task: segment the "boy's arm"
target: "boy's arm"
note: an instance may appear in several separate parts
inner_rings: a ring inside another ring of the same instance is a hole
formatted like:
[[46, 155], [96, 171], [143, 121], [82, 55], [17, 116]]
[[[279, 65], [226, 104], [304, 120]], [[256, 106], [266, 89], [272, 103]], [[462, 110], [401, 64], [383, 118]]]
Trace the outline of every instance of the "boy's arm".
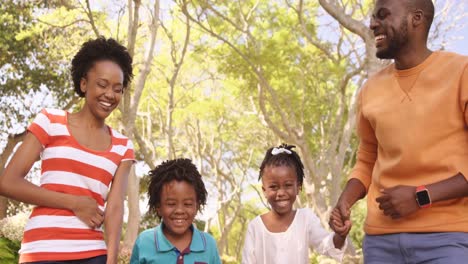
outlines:
[[212, 245], [212, 250], [213, 254], [211, 258], [211, 262], [209, 263], [218, 264], [222, 264], [217, 245], [215, 240], [212, 236], [211, 238], [212, 242], [211, 247]]
[[111, 189], [109, 194], [105, 211], [104, 224], [108, 251], [107, 260], [107, 264], [116, 264], [118, 256], [124, 209], [124, 201], [128, 179], [128, 177], [133, 161], [128, 160], [122, 162], [118, 167], [111, 185]]
[[133, 247], [131, 256], [130, 260], [130, 264], [139, 264], [140, 251], [139, 246], [139, 237], [138, 237], [135, 242]]

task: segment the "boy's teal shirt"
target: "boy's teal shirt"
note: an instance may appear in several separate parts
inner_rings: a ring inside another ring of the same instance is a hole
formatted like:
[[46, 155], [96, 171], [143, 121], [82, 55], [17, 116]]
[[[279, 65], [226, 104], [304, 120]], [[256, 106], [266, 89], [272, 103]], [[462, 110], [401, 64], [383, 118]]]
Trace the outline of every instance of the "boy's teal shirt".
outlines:
[[[162, 231], [162, 224], [154, 228], [143, 231], [138, 237], [133, 248], [130, 264], [141, 264], [145, 263], [150, 264], [156, 263], [165, 264], [176, 264], [180, 254], [178, 250], [171, 244]], [[216, 242], [210, 234], [200, 231], [194, 226], [192, 225], [193, 234], [189, 249], [190, 247], [190, 252], [184, 255], [184, 264], [222, 264], [218, 253]]]

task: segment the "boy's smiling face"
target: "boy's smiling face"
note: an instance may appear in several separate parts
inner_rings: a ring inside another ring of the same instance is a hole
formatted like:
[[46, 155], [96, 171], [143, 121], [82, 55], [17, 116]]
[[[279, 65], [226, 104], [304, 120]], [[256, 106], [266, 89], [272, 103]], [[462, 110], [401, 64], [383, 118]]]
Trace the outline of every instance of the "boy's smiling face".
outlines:
[[156, 209], [158, 215], [162, 218], [164, 225], [163, 231], [167, 238], [173, 243], [172, 239], [177, 240], [183, 238], [187, 235], [191, 235], [191, 231], [190, 228], [199, 207], [197, 203], [197, 197], [194, 186], [185, 181], [179, 181], [173, 180], [166, 184], [162, 187], [161, 200], [160, 198], [161, 204]]
[[296, 173], [295, 168], [288, 166], [266, 166], [262, 176], [262, 189], [268, 202], [271, 206], [273, 211], [279, 215], [289, 214], [292, 210], [292, 207], [300, 190]]

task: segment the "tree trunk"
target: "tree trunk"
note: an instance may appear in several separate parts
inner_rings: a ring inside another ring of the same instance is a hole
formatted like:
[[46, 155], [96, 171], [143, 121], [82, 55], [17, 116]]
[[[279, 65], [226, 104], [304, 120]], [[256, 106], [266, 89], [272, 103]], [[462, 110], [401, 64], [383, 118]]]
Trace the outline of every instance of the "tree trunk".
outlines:
[[126, 248], [132, 248], [137, 236], [138, 236], [140, 218], [139, 201], [139, 179], [135, 173], [135, 166], [132, 166], [129, 176], [128, 182], [127, 195], [128, 199], [127, 201], [129, 211], [128, 214], [127, 230], [125, 235], [124, 244]]

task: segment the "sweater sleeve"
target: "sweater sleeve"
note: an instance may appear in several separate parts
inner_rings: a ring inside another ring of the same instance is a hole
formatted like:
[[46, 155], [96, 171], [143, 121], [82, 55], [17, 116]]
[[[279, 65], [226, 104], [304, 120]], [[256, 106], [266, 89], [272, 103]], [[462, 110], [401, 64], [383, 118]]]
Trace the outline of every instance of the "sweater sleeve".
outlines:
[[[468, 60], [467, 58], [460, 80], [459, 88], [460, 90], [460, 102], [461, 110], [463, 114], [465, 123], [465, 130], [468, 134]], [[465, 160], [458, 163], [459, 164], [465, 164], [464, 168], [460, 168], [460, 172], [465, 178], [468, 182], [468, 161]]]
[[357, 179], [363, 183], [367, 191], [371, 183], [372, 173], [377, 157], [377, 153], [378, 143], [375, 134], [374, 130], [369, 121], [365, 116], [363, 112], [363, 103], [365, 90], [367, 84], [365, 84], [359, 92], [357, 106], [356, 120], [357, 124], [357, 134], [360, 141], [357, 152], [357, 156], [356, 163], [353, 169], [349, 178], [353, 178]]

